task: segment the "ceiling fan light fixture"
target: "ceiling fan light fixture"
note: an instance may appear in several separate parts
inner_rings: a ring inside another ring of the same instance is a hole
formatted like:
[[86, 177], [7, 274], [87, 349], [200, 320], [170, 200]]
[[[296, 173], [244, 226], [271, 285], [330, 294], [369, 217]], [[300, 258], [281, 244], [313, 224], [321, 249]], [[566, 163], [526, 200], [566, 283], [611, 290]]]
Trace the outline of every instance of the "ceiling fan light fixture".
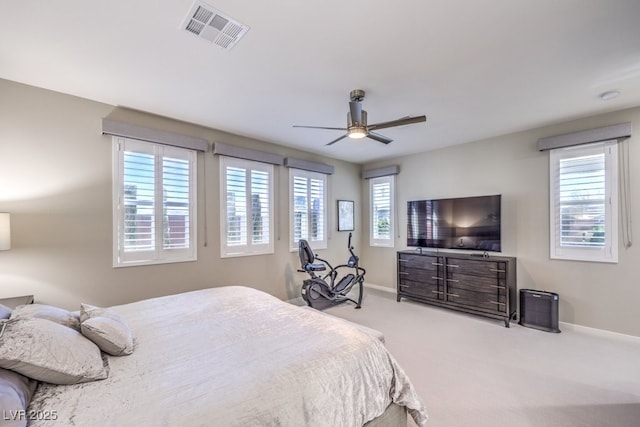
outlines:
[[361, 139], [367, 136], [367, 129], [361, 126], [355, 126], [350, 128], [349, 128], [347, 133], [349, 138], [354, 139]]

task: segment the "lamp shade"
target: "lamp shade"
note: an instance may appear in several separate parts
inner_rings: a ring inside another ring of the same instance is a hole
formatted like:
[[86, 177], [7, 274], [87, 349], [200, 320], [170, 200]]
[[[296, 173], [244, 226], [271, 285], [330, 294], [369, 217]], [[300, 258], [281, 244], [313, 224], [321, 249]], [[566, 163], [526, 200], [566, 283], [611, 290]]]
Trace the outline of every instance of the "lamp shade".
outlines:
[[0, 213], [0, 251], [7, 250], [11, 249], [10, 221], [10, 213]]

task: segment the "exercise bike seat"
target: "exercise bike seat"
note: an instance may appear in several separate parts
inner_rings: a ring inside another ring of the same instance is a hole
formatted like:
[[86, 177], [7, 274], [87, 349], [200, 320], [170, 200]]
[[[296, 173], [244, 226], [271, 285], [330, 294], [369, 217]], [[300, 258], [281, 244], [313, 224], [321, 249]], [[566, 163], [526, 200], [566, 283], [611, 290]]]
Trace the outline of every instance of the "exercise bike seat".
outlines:
[[315, 263], [308, 263], [303, 266], [303, 267], [305, 271], [324, 271], [326, 270], [326, 266], [325, 264]]

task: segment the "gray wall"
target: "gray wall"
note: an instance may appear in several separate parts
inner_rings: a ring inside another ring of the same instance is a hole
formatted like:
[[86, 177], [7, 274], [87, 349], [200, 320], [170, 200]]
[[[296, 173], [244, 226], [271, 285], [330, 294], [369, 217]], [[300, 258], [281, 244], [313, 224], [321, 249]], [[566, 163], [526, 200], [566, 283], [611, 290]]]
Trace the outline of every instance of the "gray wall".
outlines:
[[[517, 133], [424, 153], [365, 165], [365, 169], [395, 164], [400, 165], [400, 173], [397, 178], [398, 228], [395, 249], [371, 247], [363, 243], [362, 262], [367, 269], [368, 282], [382, 286], [396, 287], [395, 251], [406, 249], [406, 201], [417, 199], [502, 194], [502, 224], [503, 254], [518, 257], [517, 272], [518, 287], [552, 291], [560, 295], [560, 319], [564, 322], [631, 335], [640, 336], [640, 311], [637, 306], [640, 299], [640, 242], [626, 250], [620, 242], [618, 264], [612, 264], [554, 260], [549, 259], [549, 176], [548, 153], [536, 151], [536, 143], [538, 138], [630, 121], [635, 129], [640, 129], [640, 107], [538, 129]], [[637, 194], [640, 187], [640, 152], [637, 148], [637, 137], [630, 140], [630, 158], [632, 201], [632, 222], [640, 225], [640, 208]], [[362, 182], [363, 205], [368, 207], [369, 199], [367, 182]], [[362, 220], [368, 228], [369, 218], [365, 214]], [[363, 237], [368, 244], [368, 234]]]
[[100, 305], [113, 305], [155, 296], [221, 285], [240, 284], [264, 290], [282, 299], [296, 298], [305, 275], [296, 271], [299, 265], [297, 252], [290, 252], [288, 245], [288, 168], [277, 167], [279, 183], [276, 197], [279, 235], [273, 255], [220, 259], [219, 203], [219, 161], [211, 152], [199, 155], [198, 262], [112, 269], [112, 236], [111, 137], [101, 135], [101, 119], [107, 116], [141, 125], [226, 143], [334, 165], [336, 173], [329, 179], [329, 248], [318, 252], [330, 260], [346, 260], [347, 233], [336, 231], [336, 199], [355, 200], [357, 216], [360, 203], [359, 166], [168, 119], [119, 108], [0, 79], [0, 210], [12, 213], [12, 250], [0, 253], [0, 298], [34, 293], [36, 301], [76, 309], [84, 302]]
[[[219, 172], [217, 159], [210, 152], [199, 156], [199, 256], [197, 262], [113, 269], [112, 265], [111, 162], [111, 138], [100, 134], [101, 119], [106, 116], [142, 125], [266, 151], [333, 164], [337, 169], [329, 183], [330, 248], [319, 253], [330, 260], [344, 260], [347, 232], [336, 232], [335, 201], [339, 199], [355, 200], [356, 228], [354, 240], [370, 283], [394, 289], [396, 285], [395, 251], [406, 249], [406, 201], [411, 199], [464, 196], [499, 193], [503, 195], [503, 254], [518, 257], [518, 288], [546, 289], [561, 294], [561, 321], [627, 334], [640, 336], [639, 285], [640, 269], [638, 244], [628, 249], [620, 247], [619, 264], [607, 264], [549, 260], [548, 154], [536, 151], [536, 140], [542, 137], [629, 121], [640, 130], [640, 108], [627, 110], [367, 165], [366, 169], [399, 163], [401, 170], [397, 180], [398, 228], [395, 248], [371, 248], [368, 243], [368, 185], [360, 176], [360, 166], [181, 122], [119, 108], [0, 79], [0, 211], [12, 212], [12, 250], [0, 253], [0, 298], [33, 293], [37, 301], [77, 309], [80, 301], [101, 305], [113, 305], [155, 296], [215, 286], [242, 284], [258, 288], [284, 299], [297, 297], [304, 274], [298, 273], [297, 253], [288, 250], [288, 176], [286, 168], [278, 168], [279, 190], [277, 197], [279, 238], [274, 255], [221, 259], [219, 245]], [[630, 152], [633, 222], [640, 225], [640, 209], [636, 196], [640, 178], [635, 172], [640, 164], [640, 153], [631, 141]]]

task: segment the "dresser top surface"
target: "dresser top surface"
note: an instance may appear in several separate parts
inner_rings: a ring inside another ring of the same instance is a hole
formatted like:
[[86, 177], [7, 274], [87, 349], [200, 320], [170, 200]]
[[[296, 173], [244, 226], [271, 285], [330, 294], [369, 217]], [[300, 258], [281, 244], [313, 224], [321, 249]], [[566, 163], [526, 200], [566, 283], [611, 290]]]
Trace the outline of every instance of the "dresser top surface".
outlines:
[[403, 254], [421, 256], [443, 257], [459, 259], [464, 259], [482, 261], [516, 261], [515, 257], [496, 255], [491, 255], [487, 253], [460, 253], [437, 251], [402, 250], [404, 251], [397, 251], [398, 255]]

